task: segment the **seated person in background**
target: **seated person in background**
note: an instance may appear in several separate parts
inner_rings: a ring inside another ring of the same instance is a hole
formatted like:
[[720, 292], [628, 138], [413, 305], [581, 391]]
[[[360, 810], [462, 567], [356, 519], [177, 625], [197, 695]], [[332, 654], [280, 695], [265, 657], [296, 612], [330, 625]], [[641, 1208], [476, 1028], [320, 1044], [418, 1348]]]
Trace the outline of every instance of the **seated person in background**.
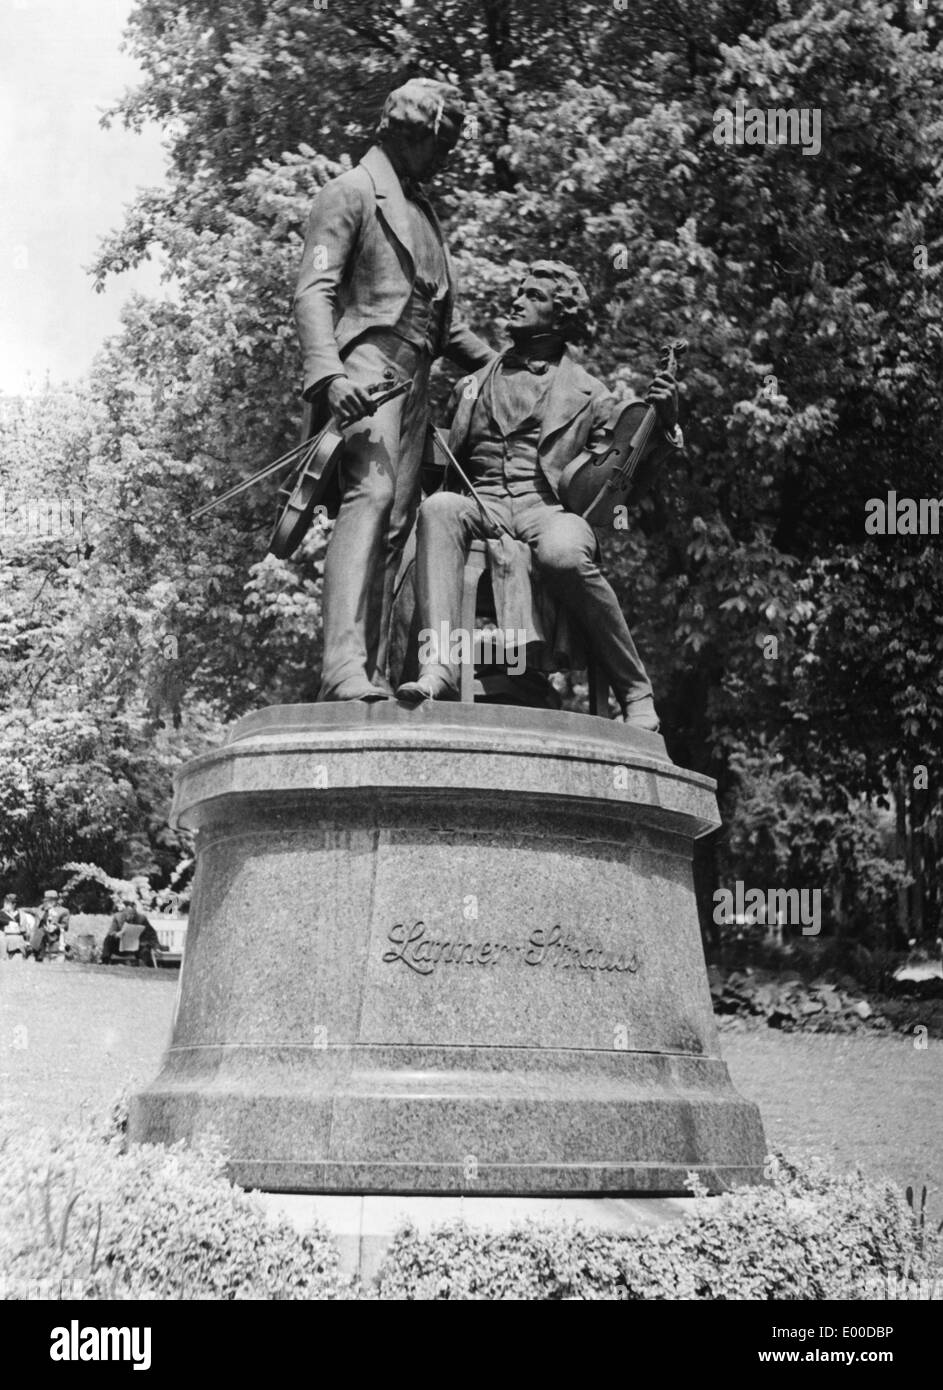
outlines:
[[10, 958], [15, 955], [21, 955], [25, 960], [27, 945], [27, 925], [34, 926], [35, 922], [30, 915], [18, 909], [16, 895], [8, 894], [4, 897], [3, 906], [0, 910], [0, 924], [3, 930], [6, 957]]
[[55, 950], [61, 943], [63, 951], [65, 947], [64, 935], [69, 931], [70, 913], [59, 901], [59, 894], [54, 890], [48, 890], [44, 893], [43, 900], [32, 934], [27, 954], [31, 954], [37, 962], [42, 962], [47, 952]]
[[153, 951], [161, 950], [156, 932], [147, 918], [139, 909], [134, 894], [127, 894], [122, 900], [123, 906], [113, 917], [108, 932], [103, 940], [101, 962], [108, 965], [116, 954], [124, 955], [135, 954], [139, 962], [147, 964]]
[[[531, 547], [534, 562], [549, 591], [583, 628], [619, 702], [621, 719], [627, 724], [655, 732], [659, 728], [652, 688], [615, 593], [597, 565], [597, 537], [589, 522], [565, 509], [557, 493], [563, 472], [575, 457], [600, 439], [616, 404], [607, 387], [581, 367], [566, 345], [583, 334], [588, 318], [589, 296], [574, 269], [562, 262], [538, 261], [531, 266], [514, 299], [508, 324], [513, 346], [473, 373], [474, 390], [460, 382], [457, 408], [449, 436], [450, 446], [480, 496], [489, 516]], [[427, 499], [420, 508], [417, 530], [416, 582], [419, 622], [426, 632], [457, 631], [460, 626], [464, 567], [471, 541], [487, 536], [487, 525], [473, 497], [442, 490]], [[420, 676], [397, 689], [400, 700], [457, 699], [459, 671], [441, 652], [439, 661], [424, 659], [420, 649]], [[663, 452], [682, 447], [677, 422], [677, 387], [673, 377], [663, 373], [654, 378], [646, 398], [655, 408], [664, 433]]]

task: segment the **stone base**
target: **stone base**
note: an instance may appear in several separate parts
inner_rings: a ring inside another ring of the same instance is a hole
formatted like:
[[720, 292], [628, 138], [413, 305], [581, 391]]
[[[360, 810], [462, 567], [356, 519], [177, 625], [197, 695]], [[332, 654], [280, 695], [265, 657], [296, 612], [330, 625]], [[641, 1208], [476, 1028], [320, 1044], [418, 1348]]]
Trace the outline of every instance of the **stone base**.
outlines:
[[524, 1194], [683, 1193], [691, 1169], [714, 1191], [761, 1180], [765, 1147], [758, 1111], [734, 1092], [719, 1053], [696, 914], [690, 862], [694, 837], [717, 825], [713, 782], [670, 764], [661, 739], [596, 718], [502, 706], [355, 704], [266, 709], [237, 723], [226, 746], [189, 763], [177, 781], [176, 821], [197, 831], [197, 873], [172, 1044], [160, 1075], [131, 1106], [132, 1138], [166, 1143], [215, 1131], [230, 1148], [232, 1174], [244, 1186], [282, 1192]]
[[685, 1193], [687, 1173], [695, 1171], [711, 1192], [758, 1181], [764, 1153], [755, 1111], [733, 1091], [725, 1065], [719, 1059], [562, 1049], [349, 1047], [287, 1049], [231, 1046], [171, 1049], [160, 1077], [139, 1100], [148, 1128], [134, 1137], [154, 1142], [218, 1131], [230, 1144], [232, 1177], [243, 1186], [277, 1192], [478, 1194], [551, 1193]]
[[257, 1194], [268, 1216], [274, 1221], [284, 1220], [302, 1235], [317, 1223], [327, 1228], [339, 1249], [341, 1270], [347, 1275], [357, 1275], [365, 1285], [374, 1281], [395, 1233], [408, 1223], [424, 1235], [445, 1224], [462, 1222], [471, 1229], [505, 1233], [527, 1222], [567, 1228], [578, 1227], [620, 1236], [669, 1226], [710, 1208], [718, 1199], [668, 1198], [624, 1199], [581, 1198], [473, 1197], [290, 1195], [261, 1192]]

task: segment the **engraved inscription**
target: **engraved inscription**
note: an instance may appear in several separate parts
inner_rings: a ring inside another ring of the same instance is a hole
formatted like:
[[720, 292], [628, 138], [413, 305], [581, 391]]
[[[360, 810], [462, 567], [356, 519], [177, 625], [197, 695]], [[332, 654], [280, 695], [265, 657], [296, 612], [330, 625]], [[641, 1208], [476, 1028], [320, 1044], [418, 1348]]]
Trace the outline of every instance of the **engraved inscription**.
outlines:
[[490, 941], [475, 943], [461, 937], [439, 939], [430, 935], [423, 921], [418, 921], [411, 927], [397, 923], [388, 933], [390, 948], [381, 956], [384, 963], [401, 963], [419, 975], [431, 975], [438, 965], [494, 966], [508, 960], [521, 960], [529, 967], [571, 968], [602, 973], [636, 973], [640, 967], [637, 952], [619, 953], [605, 949], [565, 931], [560, 925], [535, 929], [526, 942]]

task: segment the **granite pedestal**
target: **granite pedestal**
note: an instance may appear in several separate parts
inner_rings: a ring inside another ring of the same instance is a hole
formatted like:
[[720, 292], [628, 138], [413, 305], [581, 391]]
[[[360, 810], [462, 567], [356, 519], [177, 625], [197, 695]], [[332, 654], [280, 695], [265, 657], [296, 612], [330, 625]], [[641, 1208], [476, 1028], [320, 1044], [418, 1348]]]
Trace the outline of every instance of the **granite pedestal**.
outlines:
[[196, 879], [172, 1042], [158, 1078], [133, 1101], [129, 1131], [136, 1141], [171, 1142], [215, 1131], [229, 1147], [232, 1174], [241, 1185], [275, 1192], [556, 1195], [684, 1193], [686, 1173], [694, 1169], [712, 1191], [761, 1180], [765, 1148], [758, 1110], [734, 1091], [719, 1053], [695, 908], [691, 867], [692, 841], [718, 824], [713, 782], [671, 764], [659, 737], [586, 716], [494, 706], [429, 703], [414, 709], [392, 703], [273, 707], [239, 720], [225, 745], [188, 763], [178, 777], [173, 818], [198, 832]]

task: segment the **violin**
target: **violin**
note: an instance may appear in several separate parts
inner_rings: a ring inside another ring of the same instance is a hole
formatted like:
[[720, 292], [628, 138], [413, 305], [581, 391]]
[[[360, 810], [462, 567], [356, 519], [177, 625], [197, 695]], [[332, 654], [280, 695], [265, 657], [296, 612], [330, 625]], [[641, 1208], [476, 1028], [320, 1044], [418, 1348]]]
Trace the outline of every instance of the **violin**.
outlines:
[[[276, 558], [286, 559], [295, 553], [311, 526], [316, 508], [327, 492], [339, 468], [345, 442], [332, 417], [322, 430], [311, 439], [301, 453], [288, 480], [279, 490], [279, 511], [268, 549]], [[391, 387], [384, 382], [370, 388], [371, 394], [375, 393], [375, 409], [408, 390], [413, 382], [409, 379]]]
[[[560, 498], [567, 509], [578, 514], [595, 527], [612, 523], [614, 506], [626, 503], [637, 469], [663, 442], [663, 434], [654, 405], [637, 400], [625, 406], [607, 429], [602, 446], [577, 456], [562, 473], [559, 490]], [[658, 371], [676, 375], [679, 363], [687, 349], [687, 340], [679, 339], [665, 346], [660, 355]]]

